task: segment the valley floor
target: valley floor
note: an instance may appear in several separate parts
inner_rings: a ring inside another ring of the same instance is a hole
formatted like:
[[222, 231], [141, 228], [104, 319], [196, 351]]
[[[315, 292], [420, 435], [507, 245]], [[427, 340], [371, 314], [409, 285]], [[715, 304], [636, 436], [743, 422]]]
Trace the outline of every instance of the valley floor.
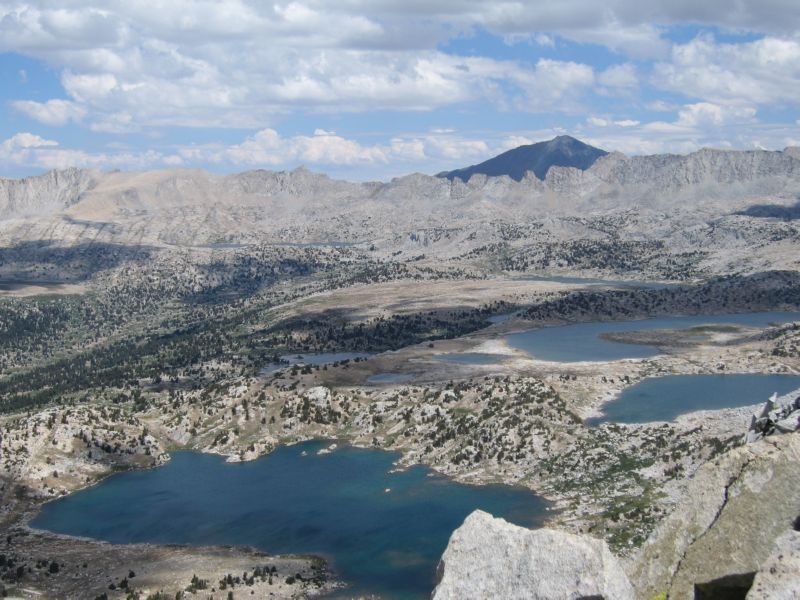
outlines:
[[[0, 547], [2, 585], [23, 594], [64, 597], [81, 588], [81, 597], [126, 597], [134, 589], [144, 594], [191, 592], [193, 575], [217, 588], [228, 572], [277, 573], [254, 577], [249, 589], [258, 597], [293, 597], [321, 592], [335, 585], [318, 560], [301, 557], [268, 557], [244, 550], [110, 545], [29, 530], [25, 524], [41, 502], [85, 487], [120, 469], [156, 467], [169, 459], [169, 450], [187, 448], [220, 454], [232, 461], [254, 460], [280, 445], [316, 438], [335, 438], [357, 445], [400, 451], [401, 466], [422, 463], [459, 480], [474, 483], [504, 482], [526, 486], [554, 502], [551, 524], [604, 538], [622, 556], [634, 552], [684, 495], [687, 481], [701, 465], [741, 444], [754, 407], [694, 412], [667, 423], [585, 425], [614, 395], [646, 378], [677, 374], [750, 373], [800, 373], [797, 324], [763, 328], [742, 327], [698, 332], [631, 332], [624, 340], [657, 345], [661, 352], [655, 357], [604, 362], [557, 363], [537, 360], [508, 346], [505, 333], [550, 324], [643, 316], [684, 312], [681, 294], [663, 290], [584, 289], [580, 284], [503, 281], [370, 284], [308, 295], [255, 312], [231, 331], [247, 338], [253, 347], [283, 344], [286, 354], [365, 349], [375, 356], [327, 365], [290, 365], [263, 375], [253, 355], [271, 361], [269, 353], [236, 356], [232, 351], [150, 375], [64, 393], [59, 404], [8, 412], [0, 418], [1, 523], [6, 536]], [[739, 282], [732, 292], [723, 285], [701, 287], [697, 297], [711, 298], [698, 312], [798, 308], [773, 293], [764, 301], [759, 280]], [[474, 352], [498, 357], [498, 361], [479, 364], [441, 361], [441, 354]], [[407, 373], [409, 382], [372, 385], [367, 380], [382, 373]], [[516, 315], [486, 327], [488, 314]], [[388, 348], [392, 336], [412, 343]], [[787, 296], [798, 299], [791, 279]], [[286, 573], [301, 573], [289, 582]]]

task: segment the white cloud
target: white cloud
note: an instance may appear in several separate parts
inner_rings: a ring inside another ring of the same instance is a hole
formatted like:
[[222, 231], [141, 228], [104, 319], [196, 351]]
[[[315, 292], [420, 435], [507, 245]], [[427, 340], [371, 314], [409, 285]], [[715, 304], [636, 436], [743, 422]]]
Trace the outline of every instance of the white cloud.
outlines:
[[672, 112], [676, 111], [680, 106], [663, 100], [655, 100], [645, 104], [645, 109], [656, 112]]
[[724, 105], [703, 102], [682, 105], [673, 121], [659, 120], [643, 122], [631, 119], [613, 119], [597, 117], [586, 118], [586, 127], [577, 132], [581, 138], [600, 147], [632, 154], [685, 153], [694, 151], [704, 147], [731, 148], [751, 148], [760, 147], [779, 149], [791, 144], [800, 132], [793, 124], [760, 123], [756, 118], [756, 108], [746, 106]]
[[639, 78], [635, 66], [630, 63], [613, 65], [597, 75], [598, 84], [602, 87], [602, 92], [614, 95], [627, 94], [631, 93], [639, 88]]
[[590, 125], [596, 127], [605, 127], [610, 126], [612, 122], [607, 119], [599, 117], [591, 116], [586, 118], [586, 122]]
[[393, 159], [406, 162], [413, 162], [420, 163], [427, 159], [425, 143], [422, 139], [407, 139], [406, 138], [393, 138], [390, 142], [390, 152]]
[[[156, 9], [142, 0], [96, 4], [66, 0], [56, 5], [43, 1], [0, 3], [0, 51], [18, 52], [40, 58], [61, 71], [60, 80], [73, 106], [86, 113], [84, 121], [95, 131], [128, 132], [138, 127], [167, 125], [235, 127], [255, 129], [271, 126], [278, 114], [300, 111], [428, 110], [474, 100], [486, 100], [500, 107], [518, 106], [526, 110], [574, 110], [581, 94], [587, 93], [593, 77], [591, 66], [544, 59], [532, 66], [515, 61], [450, 55], [437, 49], [437, 43], [475, 26], [494, 26], [503, 13], [469, 0], [431, 7], [383, 2], [280, 2], [269, 4], [238, 0], [222, 3], [175, 0]], [[541, 33], [540, 43], [554, 43], [551, 34]]]
[[64, 88], [67, 93], [78, 102], [89, 104], [95, 104], [110, 96], [115, 89], [119, 89], [117, 79], [112, 73], [81, 74], [77, 74], [68, 70], [62, 76], [61, 81]]
[[426, 150], [426, 154], [430, 154], [442, 159], [451, 160], [468, 160], [487, 157], [490, 152], [488, 144], [482, 140], [472, 140], [454, 136], [429, 136], [423, 139]]
[[629, 127], [634, 127], [640, 124], [640, 121], [631, 119], [612, 120], [606, 118], [591, 116], [586, 119], [587, 124], [594, 127], [608, 127], [616, 125], [616, 126], [624, 128]]
[[752, 107], [730, 106], [722, 106], [705, 102], [685, 105], [678, 113], [677, 125], [689, 127], [718, 126], [736, 123], [740, 124], [752, 122], [756, 114], [756, 110]]
[[57, 141], [47, 140], [37, 135], [26, 132], [22, 132], [16, 134], [2, 143], [2, 148], [4, 152], [11, 152], [17, 150], [23, 150], [33, 148], [50, 147], [58, 145]]
[[24, 101], [15, 101], [11, 103], [12, 107], [32, 118], [44, 124], [52, 126], [61, 126], [66, 124], [71, 121], [76, 122], [81, 121], [86, 114], [86, 109], [76, 103], [66, 100], [54, 99], [46, 102]]
[[382, 163], [388, 162], [385, 150], [381, 148], [364, 146], [355, 141], [344, 138], [335, 134], [319, 130], [312, 136], [294, 136], [286, 139], [272, 129], [263, 129], [240, 144], [235, 145], [213, 154], [209, 158], [216, 161], [227, 161], [236, 165], [283, 165], [298, 161], [315, 164], [344, 165]]
[[429, 110], [477, 100], [489, 101], [499, 108], [532, 111], [579, 111], [582, 97], [591, 91], [614, 96], [632, 95], [639, 87], [640, 73], [630, 61], [612, 65], [597, 74], [586, 64], [542, 58], [533, 65], [484, 57], [450, 55], [438, 49], [438, 43], [481, 27], [502, 36], [523, 37], [553, 48], [558, 37], [599, 44], [637, 56], [661, 56], [654, 84], [710, 102], [735, 101], [750, 105], [790, 101], [798, 96], [798, 40], [773, 36], [746, 44], [721, 44], [704, 37], [670, 50], [662, 27], [676, 23], [694, 22], [772, 32], [776, 35], [800, 23], [791, 13], [772, 19], [766, 9], [788, 8], [786, 1], [766, 0], [757, 11], [748, 3], [724, 4], [719, 0], [701, 3], [659, 1], [643, 6], [640, 1], [614, 0], [601, 4], [577, 0], [542, 5], [510, 0], [487, 3], [474, 0], [448, 0], [434, 4], [393, 0], [347, 0], [337, 3], [315, 0], [267, 3], [244, 0], [225, 2], [175, 0], [156, 9], [143, 0], [107, 3], [10, 0], [0, 5], [0, 49], [38, 57], [61, 71], [61, 81], [73, 108], [68, 116], [46, 103], [20, 100], [27, 114], [37, 113], [44, 123], [62, 123], [81, 119], [96, 131], [123, 133], [142, 127], [167, 125], [259, 129], [272, 126], [279, 115], [299, 111]]
[[[768, 106], [796, 108], [800, 89], [800, 15], [795, 0], [730, 1], [642, 0], [563, 0], [557, 3], [536, 3], [518, 0], [443, 0], [434, 3], [415, 0], [278, 0], [268, 3], [251, 0], [175, 0], [155, 6], [144, 0], [59, 0], [0, 0], [0, 50], [39, 58], [58, 74], [68, 99], [19, 99], [11, 106], [46, 125], [77, 123], [96, 132], [123, 134], [166, 126], [243, 128], [252, 134], [238, 144], [181, 148], [180, 155], [125, 152], [97, 155], [53, 146], [27, 149], [34, 160], [57, 162], [73, 158], [78, 164], [156, 164], [214, 160], [233, 165], [284, 165], [302, 160], [317, 165], [384, 165], [393, 160], [427, 169], [427, 161], [473, 161], [510, 146], [515, 136], [530, 142], [543, 139], [527, 132], [469, 135], [440, 129], [362, 140], [320, 129], [312, 135], [278, 135], [276, 123], [286, 114], [343, 113], [361, 111], [430, 111], [444, 107], [535, 112], [585, 114], [592, 94], [603, 95], [581, 127], [626, 141], [627, 147], [674, 149], [708, 142], [744, 146], [798, 137], [796, 126], [775, 126], [767, 132], [754, 116]], [[444, 41], [486, 30], [512, 43], [528, 43], [534, 58], [529, 62], [446, 53]], [[597, 70], [580, 62], [537, 58], [564, 47], [564, 40], [600, 44], [620, 54], [616, 63]], [[708, 35], [674, 46], [664, 34], [674, 24], [708, 25], [737, 33], [756, 32], [765, 37], [742, 43], [723, 43]], [[663, 99], [646, 98], [645, 109], [666, 113], [649, 122], [640, 112], [639, 90], [642, 82], [674, 93]], [[351, 124], [328, 119], [321, 121], [341, 132]], [[28, 87], [14, 81], [22, 95]]]
[[712, 36], [705, 35], [673, 48], [671, 61], [657, 64], [653, 80], [654, 85], [692, 97], [715, 103], [734, 103], [754, 105], [787, 105], [796, 106], [800, 91], [800, 39], [781, 39], [769, 37], [751, 42], [735, 44], [717, 42]]
[[518, 84], [525, 90], [525, 94], [517, 99], [515, 104], [518, 109], [535, 112], [546, 111], [577, 111], [579, 98], [593, 85], [595, 79], [593, 69], [587, 65], [568, 61], [559, 61], [548, 59], [539, 59], [531, 73], [521, 74], [517, 79]]
[[224, 148], [193, 149], [181, 153], [186, 160], [204, 160], [218, 163], [225, 162], [235, 166], [251, 166], [258, 165], [276, 167], [291, 166], [298, 163], [330, 166], [373, 165], [384, 165], [393, 162], [424, 164], [426, 160], [458, 161], [489, 157], [493, 150], [484, 140], [466, 138], [451, 132], [430, 133], [416, 136], [397, 136], [384, 143], [369, 145], [333, 133], [318, 129], [313, 136], [300, 135], [287, 137], [281, 136], [277, 131], [268, 128], [258, 132], [241, 143]]
[[49, 169], [66, 167], [144, 169], [212, 164], [224, 170], [240, 170], [251, 168], [285, 169], [307, 164], [313, 169], [337, 173], [341, 176], [374, 179], [417, 171], [432, 173], [476, 163], [512, 148], [569, 133], [601, 148], [635, 154], [694, 151], [703, 146], [752, 148], [756, 147], [781, 148], [798, 143], [800, 131], [794, 124], [787, 126], [762, 124], [752, 120], [749, 128], [742, 128], [736, 118], [750, 118], [747, 113], [719, 113], [713, 106], [685, 105], [674, 122], [654, 121], [642, 123], [632, 119], [588, 117], [585, 124], [570, 131], [556, 129], [506, 133], [500, 132], [488, 139], [446, 131], [399, 136], [369, 144], [318, 128], [314, 135], [283, 136], [273, 129], [264, 129], [238, 143], [195, 145], [173, 148], [168, 152], [149, 151], [141, 152], [131, 151], [125, 144], [110, 144], [107, 152], [93, 153], [61, 146], [56, 142], [28, 132], [20, 133], [0, 143], [0, 161], [6, 164]]
[[4, 164], [28, 167], [37, 167], [45, 169], [61, 169], [71, 167], [96, 168], [151, 168], [165, 165], [175, 165], [179, 157], [171, 155], [166, 156], [158, 152], [148, 151], [140, 153], [126, 152], [112, 154], [100, 153], [91, 153], [76, 149], [62, 148], [57, 141], [49, 140], [28, 132], [20, 132], [0, 143], [0, 159]]
[[132, 115], [126, 112], [117, 112], [115, 113], [99, 115], [89, 126], [92, 131], [108, 133], [127, 133], [137, 131], [141, 128], [135, 123]]

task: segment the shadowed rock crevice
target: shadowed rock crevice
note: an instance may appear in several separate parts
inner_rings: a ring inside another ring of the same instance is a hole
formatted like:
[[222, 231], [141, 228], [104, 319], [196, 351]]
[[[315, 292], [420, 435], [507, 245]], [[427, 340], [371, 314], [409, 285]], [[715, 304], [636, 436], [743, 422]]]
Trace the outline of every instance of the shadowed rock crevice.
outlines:
[[734, 574], [725, 576], [708, 582], [695, 584], [694, 595], [694, 600], [745, 600], [748, 592], [752, 585], [755, 575], [754, 573]]

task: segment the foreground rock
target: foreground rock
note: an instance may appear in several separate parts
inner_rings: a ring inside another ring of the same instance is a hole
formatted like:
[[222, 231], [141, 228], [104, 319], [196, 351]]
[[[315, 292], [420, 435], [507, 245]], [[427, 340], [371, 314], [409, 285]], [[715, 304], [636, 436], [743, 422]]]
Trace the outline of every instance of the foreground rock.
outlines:
[[623, 600], [634, 598], [632, 587], [620, 566], [603, 541], [548, 529], [530, 530], [512, 524], [481, 511], [474, 511], [452, 535], [439, 566], [440, 582], [432, 595], [435, 600], [493, 598], [539, 600], [599, 597]]
[[[640, 597], [651, 598], [666, 591], [670, 598], [691, 598], [696, 593], [705, 591], [707, 597], [714, 597], [715, 590], [735, 588], [743, 595], [751, 587], [754, 575], [768, 561], [777, 538], [786, 532], [800, 513], [800, 435], [790, 434], [766, 438], [731, 451], [700, 468], [688, 484], [684, 500], [656, 530], [630, 564], [629, 576]], [[795, 575], [795, 587], [800, 586]]]
[[770, 435], [790, 433], [800, 430], [800, 393], [800, 389], [779, 398], [774, 394], [765, 404], [759, 413], [753, 415], [748, 431], [745, 436], [745, 442], [749, 443]]
[[[792, 530], [778, 538], [771, 554], [755, 576], [752, 586], [747, 596], [747, 600], [795, 600], [800, 599], [800, 531]], [[795, 528], [800, 527], [800, 523], [796, 523]]]

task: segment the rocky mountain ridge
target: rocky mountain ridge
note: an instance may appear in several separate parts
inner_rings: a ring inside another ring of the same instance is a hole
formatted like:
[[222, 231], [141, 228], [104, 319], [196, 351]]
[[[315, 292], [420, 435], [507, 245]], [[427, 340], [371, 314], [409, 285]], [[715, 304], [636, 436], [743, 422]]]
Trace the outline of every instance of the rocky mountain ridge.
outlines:
[[42, 175], [29, 177], [18, 180], [0, 178], [0, 217], [7, 218], [43, 215], [61, 211], [78, 202], [83, 194], [93, 187], [102, 174], [96, 171], [70, 168], [62, 170], [52, 170]]
[[[289, 172], [258, 170], [229, 175], [219, 175], [197, 170], [172, 170], [145, 172], [103, 172], [75, 169], [58, 170], [20, 180], [0, 179], [0, 219], [6, 220], [35, 214], [67, 212], [76, 216], [96, 210], [100, 197], [121, 212], [186, 207], [198, 208], [212, 205], [217, 209], [235, 210], [240, 203], [288, 211], [318, 207], [339, 212], [356, 204], [379, 203], [383, 209], [423, 209], [421, 216], [434, 216], [441, 207], [457, 205], [464, 213], [480, 217], [480, 204], [489, 202], [496, 208], [521, 208], [530, 215], [544, 210], [565, 213], [582, 210], [587, 204], [617, 209], [628, 208], [649, 193], [687, 191], [707, 195], [719, 186], [731, 200], [748, 193], [747, 186], [755, 182], [768, 183], [767, 193], [785, 192], [794, 199], [791, 193], [800, 189], [800, 161], [793, 147], [782, 151], [734, 151], [705, 149], [686, 155], [627, 156], [617, 153], [602, 156], [588, 169], [552, 165], [542, 179], [530, 171], [518, 180], [503, 175], [495, 177], [476, 173], [466, 181], [414, 174], [396, 178], [388, 182], [351, 183], [299, 168]], [[557, 202], [548, 202], [553, 195], [564, 196]], [[297, 206], [275, 206], [295, 201]], [[518, 206], [522, 197], [528, 210]]]
[[[591, 272], [598, 276], [636, 272], [644, 278], [685, 279], [707, 274], [749, 273], [776, 268], [797, 269], [796, 245], [800, 240], [800, 220], [791, 218], [800, 193], [800, 160], [793, 148], [780, 152], [703, 150], [685, 156], [667, 155], [628, 157], [618, 153], [601, 156], [589, 169], [551, 166], [543, 180], [529, 171], [519, 182], [507, 176], [472, 175], [467, 182], [415, 173], [385, 182], [351, 183], [300, 168], [286, 173], [258, 170], [225, 176], [198, 170], [173, 170], [142, 172], [57, 171], [21, 180], [0, 180], [0, 247], [90, 247], [104, 244], [132, 248], [199, 251], [250, 247], [261, 244], [337, 246], [353, 245], [379, 259], [401, 261], [457, 261], [501, 271]], [[7, 272], [26, 272], [27, 268], [10, 265]]]

